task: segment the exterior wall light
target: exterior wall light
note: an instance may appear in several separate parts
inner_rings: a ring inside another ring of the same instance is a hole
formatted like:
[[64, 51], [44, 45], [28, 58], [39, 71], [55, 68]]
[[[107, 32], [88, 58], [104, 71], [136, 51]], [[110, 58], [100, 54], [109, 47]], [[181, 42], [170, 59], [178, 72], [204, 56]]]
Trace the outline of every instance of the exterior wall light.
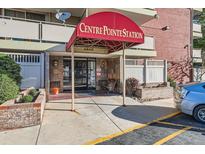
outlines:
[[154, 17], [155, 19], [159, 19], [159, 15], [157, 14], [155, 14]]
[[53, 60], [53, 66], [56, 67], [58, 66], [58, 60]]
[[166, 27], [162, 27], [161, 30], [163, 31], [170, 30], [170, 26], [164, 26]]
[[170, 30], [170, 26], [166, 26], [161, 28], [157, 27], [153, 27], [145, 26], [141, 26], [141, 27], [153, 29], [165, 31]]

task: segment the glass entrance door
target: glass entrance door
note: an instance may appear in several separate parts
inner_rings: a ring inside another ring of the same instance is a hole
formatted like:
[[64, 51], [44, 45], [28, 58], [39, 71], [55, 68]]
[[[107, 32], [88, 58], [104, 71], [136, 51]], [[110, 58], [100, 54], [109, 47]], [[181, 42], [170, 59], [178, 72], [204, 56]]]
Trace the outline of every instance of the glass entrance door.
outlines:
[[75, 66], [75, 87], [79, 89], [86, 89], [87, 87], [87, 60], [75, 60], [74, 64]]
[[[95, 84], [96, 80], [95, 73], [96, 73], [95, 68], [96, 66], [95, 59], [79, 58], [75, 58], [74, 64], [75, 66], [75, 89], [78, 90], [94, 89], [95, 88]], [[64, 58], [63, 62], [64, 68], [64, 77], [63, 84], [64, 90], [71, 90], [71, 70], [71, 59], [69, 58]]]

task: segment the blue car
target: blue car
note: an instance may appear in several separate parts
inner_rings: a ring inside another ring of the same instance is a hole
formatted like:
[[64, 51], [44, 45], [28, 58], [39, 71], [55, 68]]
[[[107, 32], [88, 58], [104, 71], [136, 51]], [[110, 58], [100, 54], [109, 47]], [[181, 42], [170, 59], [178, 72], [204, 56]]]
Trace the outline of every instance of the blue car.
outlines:
[[199, 83], [191, 85], [186, 85], [181, 87], [179, 91], [178, 89], [175, 93], [175, 102], [177, 103], [177, 107], [184, 113], [190, 115], [191, 115], [198, 121], [205, 123], [205, 82], [201, 83]]

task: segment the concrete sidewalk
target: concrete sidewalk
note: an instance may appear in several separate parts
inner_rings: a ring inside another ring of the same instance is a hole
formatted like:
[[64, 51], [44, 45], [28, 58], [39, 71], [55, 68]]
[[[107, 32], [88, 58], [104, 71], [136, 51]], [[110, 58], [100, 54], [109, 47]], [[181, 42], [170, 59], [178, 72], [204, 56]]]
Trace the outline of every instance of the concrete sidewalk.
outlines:
[[82, 98], [76, 99], [76, 112], [69, 111], [71, 105], [69, 100], [55, 101], [47, 103], [45, 109], [43, 122], [41, 126], [20, 129], [16, 130], [12, 130], [4, 132], [0, 132], [0, 144], [84, 144], [92, 140], [122, 131], [131, 127], [141, 124], [146, 123], [176, 111], [174, 104], [172, 99], [161, 100], [146, 102], [142, 104], [133, 100], [134, 99], [127, 98], [126, 101], [127, 107], [121, 107], [122, 101], [122, 96], [99, 96], [97, 97]]

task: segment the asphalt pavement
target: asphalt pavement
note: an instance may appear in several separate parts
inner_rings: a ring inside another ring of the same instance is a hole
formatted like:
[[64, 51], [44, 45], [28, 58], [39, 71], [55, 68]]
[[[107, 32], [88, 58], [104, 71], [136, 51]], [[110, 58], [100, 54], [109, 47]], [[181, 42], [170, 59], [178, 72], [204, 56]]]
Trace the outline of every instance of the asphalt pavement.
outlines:
[[165, 119], [157, 121], [155, 121], [142, 128], [136, 129], [127, 133], [124, 134], [105, 141], [97, 144], [102, 145], [155, 145], [205, 145], [205, 124], [198, 122], [190, 116], [181, 113], [175, 116]]

